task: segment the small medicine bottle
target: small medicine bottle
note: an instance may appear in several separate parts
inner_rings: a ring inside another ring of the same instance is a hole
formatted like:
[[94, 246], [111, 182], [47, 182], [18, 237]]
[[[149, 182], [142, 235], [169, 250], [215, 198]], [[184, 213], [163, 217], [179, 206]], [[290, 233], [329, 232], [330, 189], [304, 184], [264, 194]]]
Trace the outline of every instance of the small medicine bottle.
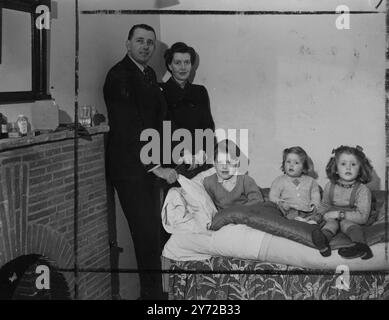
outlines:
[[20, 136], [18, 128], [16, 123], [10, 123], [10, 125], [8, 133], [9, 138], [18, 138]]
[[8, 125], [7, 121], [5, 117], [1, 112], [0, 114], [0, 139], [3, 139], [8, 138]]

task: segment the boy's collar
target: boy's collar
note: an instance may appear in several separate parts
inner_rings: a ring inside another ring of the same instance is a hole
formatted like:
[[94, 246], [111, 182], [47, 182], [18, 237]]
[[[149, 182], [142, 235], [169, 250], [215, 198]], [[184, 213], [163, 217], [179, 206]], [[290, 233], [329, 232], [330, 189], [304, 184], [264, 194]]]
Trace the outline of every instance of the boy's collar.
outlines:
[[218, 183], [222, 183], [220, 184], [227, 183], [232, 183], [236, 182], [237, 178], [237, 175], [236, 174], [232, 175], [229, 179], [225, 179], [221, 178], [216, 172], [217, 178]]

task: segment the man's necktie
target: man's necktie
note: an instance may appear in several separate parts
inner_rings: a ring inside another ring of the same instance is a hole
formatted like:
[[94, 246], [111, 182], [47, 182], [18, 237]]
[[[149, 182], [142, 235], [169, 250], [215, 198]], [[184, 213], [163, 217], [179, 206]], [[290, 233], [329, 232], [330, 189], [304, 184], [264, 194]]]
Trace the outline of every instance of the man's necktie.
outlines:
[[145, 81], [148, 85], [151, 85], [153, 82], [153, 78], [151, 69], [149, 67], [145, 67], [143, 73], [144, 73]]

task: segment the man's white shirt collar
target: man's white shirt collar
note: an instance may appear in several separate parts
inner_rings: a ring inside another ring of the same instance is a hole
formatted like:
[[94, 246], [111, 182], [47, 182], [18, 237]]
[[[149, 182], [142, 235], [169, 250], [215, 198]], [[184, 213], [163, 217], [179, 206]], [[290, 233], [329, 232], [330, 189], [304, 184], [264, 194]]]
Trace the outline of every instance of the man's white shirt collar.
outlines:
[[145, 69], [145, 66], [142, 65], [133, 59], [130, 54], [128, 54], [129, 58], [133, 61], [142, 72], [143, 73]]

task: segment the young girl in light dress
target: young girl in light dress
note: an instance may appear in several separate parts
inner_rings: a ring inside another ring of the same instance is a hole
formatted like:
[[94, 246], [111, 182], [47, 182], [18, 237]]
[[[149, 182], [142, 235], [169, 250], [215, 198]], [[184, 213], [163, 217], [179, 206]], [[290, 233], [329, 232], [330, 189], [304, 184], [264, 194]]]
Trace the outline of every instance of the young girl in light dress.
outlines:
[[304, 149], [298, 146], [284, 149], [282, 164], [281, 168], [284, 174], [276, 178], [272, 183], [268, 199], [276, 204], [287, 219], [292, 219], [313, 224], [317, 224], [315, 212], [320, 203], [321, 198], [319, 186], [315, 180], [307, 174], [310, 171], [309, 158]]
[[340, 231], [344, 233], [350, 238], [353, 243], [352, 247], [342, 248], [337, 251], [342, 257], [350, 259], [360, 257], [367, 260], [373, 256], [371, 249], [367, 244], [362, 226], [366, 224], [369, 218], [371, 210], [371, 193], [366, 184], [371, 181], [373, 169], [361, 147], [340, 146], [331, 153], [333, 154], [328, 163], [326, 169], [327, 176], [330, 181], [326, 184], [323, 195], [323, 200], [318, 208], [317, 213], [321, 215], [325, 223], [321, 230], [315, 230], [312, 234], [313, 241], [316, 246], [323, 248], [319, 251], [323, 256], [327, 256], [331, 255], [331, 250], [329, 244], [330, 240]]

